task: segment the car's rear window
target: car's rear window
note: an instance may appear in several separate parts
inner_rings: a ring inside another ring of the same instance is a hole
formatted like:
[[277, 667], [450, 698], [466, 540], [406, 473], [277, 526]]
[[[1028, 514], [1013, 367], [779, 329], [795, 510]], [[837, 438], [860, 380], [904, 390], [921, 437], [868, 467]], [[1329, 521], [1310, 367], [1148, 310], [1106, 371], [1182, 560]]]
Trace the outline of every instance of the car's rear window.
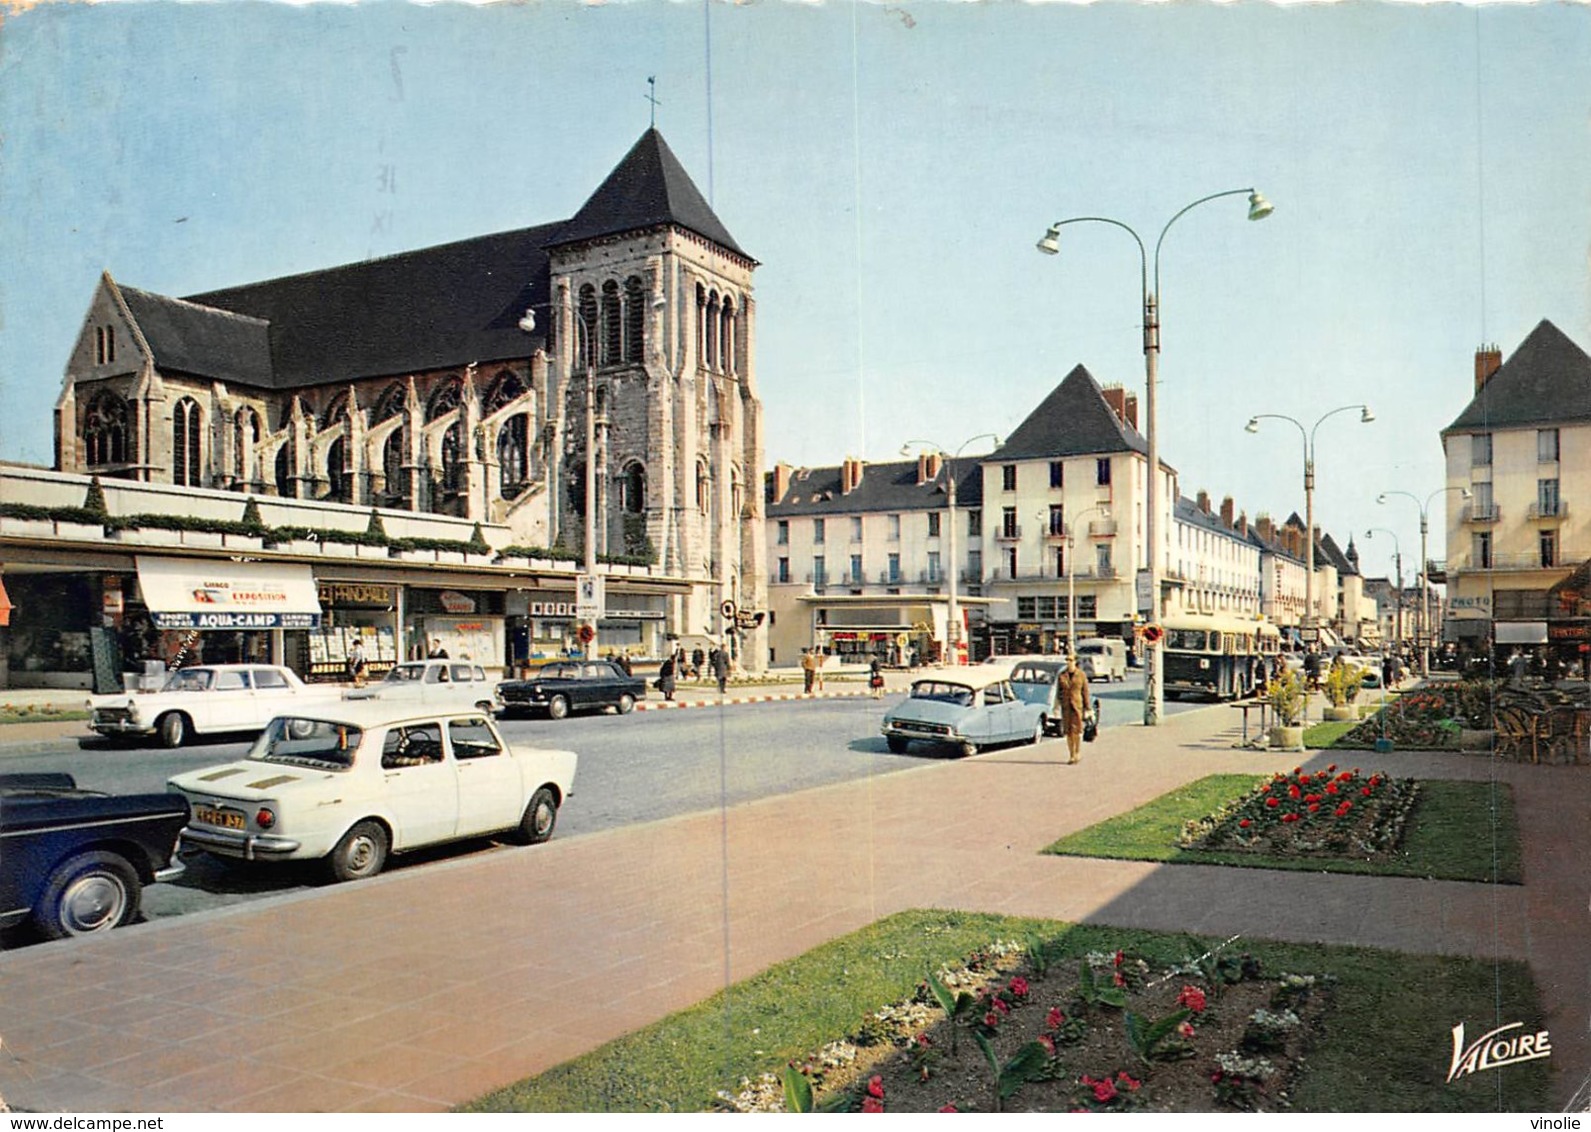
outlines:
[[338, 769], [349, 768], [364, 734], [360, 728], [344, 723], [295, 717], [278, 717], [269, 724], [251, 749], [249, 757], [254, 760]]
[[912, 685], [911, 699], [932, 700], [950, 703], [962, 706], [970, 706], [973, 701], [973, 690], [967, 686], [938, 681], [918, 681]]

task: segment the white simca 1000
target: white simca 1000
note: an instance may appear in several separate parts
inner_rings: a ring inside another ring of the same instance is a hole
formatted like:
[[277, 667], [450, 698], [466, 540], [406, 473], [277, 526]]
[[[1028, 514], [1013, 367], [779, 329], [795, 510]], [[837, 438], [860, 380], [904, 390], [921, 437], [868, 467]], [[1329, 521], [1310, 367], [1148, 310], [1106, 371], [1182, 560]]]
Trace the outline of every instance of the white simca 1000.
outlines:
[[436, 843], [513, 831], [524, 843], [539, 843], [551, 837], [559, 808], [571, 793], [578, 755], [571, 751], [510, 747], [485, 713], [376, 703], [340, 703], [334, 710], [278, 717], [269, 724], [243, 760], [174, 776], [167, 787], [187, 797], [193, 814], [182, 834], [183, 845], [230, 858], [267, 861], [323, 859], [335, 881], [359, 879], [380, 873], [388, 855]]

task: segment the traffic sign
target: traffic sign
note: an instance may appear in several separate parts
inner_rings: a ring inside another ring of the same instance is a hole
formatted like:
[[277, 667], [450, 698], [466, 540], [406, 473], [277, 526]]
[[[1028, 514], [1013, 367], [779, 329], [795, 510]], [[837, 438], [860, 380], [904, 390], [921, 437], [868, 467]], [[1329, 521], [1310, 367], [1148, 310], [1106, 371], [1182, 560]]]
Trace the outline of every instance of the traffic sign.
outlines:
[[1164, 636], [1164, 629], [1158, 624], [1150, 624], [1143, 627], [1142, 631], [1142, 636], [1146, 643], [1153, 645], [1158, 644]]
[[605, 613], [605, 579], [603, 575], [581, 573], [576, 576], [576, 619], [593, 623]]
[[730, 600], [726, 600], [721, 603], [720, 610], [722, 616], [727, 619], [732, 619], [736, 617], [737, 609], [736, 604]]

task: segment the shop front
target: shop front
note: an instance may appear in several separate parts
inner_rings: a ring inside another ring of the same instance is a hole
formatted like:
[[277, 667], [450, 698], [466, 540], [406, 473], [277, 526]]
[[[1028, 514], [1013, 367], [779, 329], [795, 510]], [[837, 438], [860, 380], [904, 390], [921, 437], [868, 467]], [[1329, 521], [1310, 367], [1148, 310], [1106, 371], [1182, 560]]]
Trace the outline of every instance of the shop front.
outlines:
[[[533, 595], [510, 595], [507, 632], [509, 664], [515, 668], [581, 653], [582, 647], [578, 637], [578, 622], [575, 590], [563, 591], [538, 591]], [[666, 597], [659, 595], [614, 593], [607, 591], [604, 615], [597, 620], [597, 646], [600, 656], [616, 656], [625, 652], [633, 659], [661, 658], [665, 649]]]
[[379, 680], [398, 660], [397, 633], [400, 623], [401, 587], [391, 584], [318, 579], [317, 589], [323, 617], [321, 626], [302, 635], [307, 652], [302, 662], [307, 678], [313, 681], [343, 681], [349, 678], [347, 660], [356, 642], [362, 646], [367, 665], [367, 676]]
[[505, 597], [503, 591], [454, 588], [444, 589], [409, 587], [404, 595], [403, 616], [410, 660], [436, 654], [480, 664], [489, 671], [503, 671], [508, 663]]

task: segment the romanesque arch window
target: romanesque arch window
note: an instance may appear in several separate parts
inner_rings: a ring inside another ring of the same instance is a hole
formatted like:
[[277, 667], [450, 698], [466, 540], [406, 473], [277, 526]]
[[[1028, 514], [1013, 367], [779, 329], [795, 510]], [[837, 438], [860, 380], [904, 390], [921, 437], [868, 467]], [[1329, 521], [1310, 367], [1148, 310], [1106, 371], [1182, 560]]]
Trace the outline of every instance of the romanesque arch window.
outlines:
[[440, 453], [440, 482], [443, 493], [453, 496], [463, 489], [464, 475], [464, 451], [462, 422], [456, 421], [445, 432], [441, 440]]
[[644, 353], [645, 315], [646, 310], [642, 280], [633, 276], [625, 281], [625, 315], [624, 360], [628, 362], [642, 362]]
[[726, 373], [736, 373], [735, 335], [736, 313], [733, 300], [725, 297], [719, 326], [720, 338], [719, 356], [722, 370]]
[[254, 457], [261, 435], [261, 424], [259, 415], [251, 406], [238, 409], [234, 419], [234, 474], [238, 480], [247, 480], [253, 471]]
[[708, 513], [710, 500], [710, 477], [706, 461], [698, 461], [696, 469], [696, 499], [698, 510], [704, 514]]
[[111, 390], [102, 390], [90, 400], [84, 416], [83, 437], [87, 463], [91, 466], [126, 463], [131, 460], [132, 449], [128, 407], [125, 400]]
[[279, 447], [275, 460], [274, 476], [277, 495], [286, 498], [292, 498], [297, 496], [296, 463], [296, 445], [290, 440]]
[[618, 364], [623, 358], [623, 314], [618, 284], [610, 279], [602, 285], [600, 362], [605, 365]]
[[341, 502], [349, 502], [351, 498], [350, 483], [347, 462], [347, 449], [345, 437], [338, 436], [327, 449], [326, 466], [326, 473], [329, 486], [328, 499]]
[[434, 391], [426, 410], [426, 420], [431, 423], [461, 406], [461, 383], [456, 379], [448, 379]]
[[708, 302], [706, 289], [698, 283], [696, 296], [697, 366], [705, 368], [707, 364], [707, 345], [708, 341], [707, 320]]
[[646, 503], [646, 475], [644, 466], [638, 461], [632, 461], [624, 467], [620, 481], [620, 506], [622, 511], [629, 514], [640, 514], [644, 512]]
[[715, 370], [720, 368], [720, 357], [719, 353], [720, 337], [718, 324], [720, 317], [720, 300], [716, 292], [709, 295], [706, 321], [707, 355], [705, 361], [708, 369]]
[[595, 365], [596, 338], [600, 337], [599, 326], [599, 308], [595, 288], [588, 284], [581, 288], [576, 321], [576, 365]]
[[404, 412], [406, 401], [405, 389], [401, 384], [395, 383], [385, 389], [377, 402], [372, 418], [372, 423], [378, 423], [400, 415]]
[[409, 508], [408, 488], [409, 482], [404, 466], [406, 462], [407, 444], [406, 430], [399, 426], [389, 434], [383, 444], [382, 464], [385, 481], [385, 494], [389, 506]]
[[506, 499], [513, 499], [525, 490], [528, 480], [528, 414], [520, 413], [509, 417], [504, 423], [498, 438], [497, 451], [500, 474], [500, 495]]
[[489, 388], [483, 408], [484, 414], [488, 416], [505, 407], [524, 395], [527, 390], [516, 374], [510, 371], [504, 371], [497, 377]]
[[182, 397], [173, 408], [172, 457], [172, 482], [177, 485], [199, 486], [201, 475], [200, 461], [202, 432], [199, 406], [192, 398]]

